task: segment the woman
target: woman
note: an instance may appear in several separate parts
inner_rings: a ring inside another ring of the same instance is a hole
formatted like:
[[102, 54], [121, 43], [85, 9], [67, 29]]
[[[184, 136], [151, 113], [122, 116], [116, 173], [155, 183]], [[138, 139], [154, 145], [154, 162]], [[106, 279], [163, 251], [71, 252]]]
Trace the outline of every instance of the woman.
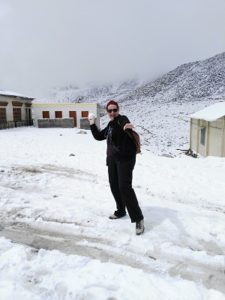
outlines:
[[142, 212], [140, 208], [133, 188], [132, 187], [132, 174], [136, 160], [136, 146], [129, 136], [126, 131], [131, 131], [133, 127], [128, 118], [119, 114], [119, 106], [117, 102], [112, 100], [107, 103], [106, 108], [110, 121], [106, 127], [102, 130], [98, 129], [95, 123], [95, 117], [90, 114], [89, 119], [91, 131], [95, 139], [100, 141], [106, 139], [107, 141], [107, 160], [108, 172], [110, 187], [116, 203], [117, 210], [108, 218], [113, 219], [118, 219], [124, 217], [126, 214], [126, 207], [132, 223], [136, 223], [136, 234], [139, 235], [144, 232], [144, 220]]

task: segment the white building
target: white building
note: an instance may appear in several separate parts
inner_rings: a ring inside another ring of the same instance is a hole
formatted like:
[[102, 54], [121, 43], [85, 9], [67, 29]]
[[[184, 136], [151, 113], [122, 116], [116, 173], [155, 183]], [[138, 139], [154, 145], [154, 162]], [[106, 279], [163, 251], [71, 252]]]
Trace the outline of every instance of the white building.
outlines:
[[93, 113], [97, 117], [96, 124], [98, 127], [100, 124], [100, 108], [99, 104], [95, 103], [33, 103], [32, 108], [32, 113], [33, 117], [34, 125], [38, 127], [76, 127], [80, 128], [89, 129], [89, 123], [87, 119], [89, 112]]
[[0, 129], [8, 128], [27, 125], [32, 125], [31, 108], [33, 98], [21, 95], [13, 92], [1, 91], [0, 92]]
[[225, 102], [220, 102], [206, 108], [191, 115], [190, 132], [190, 149], [197, 152], [203, 156], [216, 156], [225, 157]]

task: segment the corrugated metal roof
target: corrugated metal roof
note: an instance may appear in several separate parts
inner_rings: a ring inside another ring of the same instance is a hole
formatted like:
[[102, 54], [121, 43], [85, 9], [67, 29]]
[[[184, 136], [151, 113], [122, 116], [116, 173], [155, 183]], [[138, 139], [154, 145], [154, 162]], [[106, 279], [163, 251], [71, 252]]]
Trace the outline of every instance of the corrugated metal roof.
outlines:
[[221, 102], [214, 104], [210, 106], [191, 115], [190, 117], [194, 119], [201, 119], [207, 121], [214, 121], [224, 116], [225, 116], [225, 102]]

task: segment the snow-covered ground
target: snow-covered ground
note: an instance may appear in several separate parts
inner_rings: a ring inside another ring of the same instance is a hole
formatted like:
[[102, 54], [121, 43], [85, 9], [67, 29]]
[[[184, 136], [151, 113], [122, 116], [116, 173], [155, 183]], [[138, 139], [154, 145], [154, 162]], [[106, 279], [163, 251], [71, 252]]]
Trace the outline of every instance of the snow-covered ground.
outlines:
[[[225, 205], [224, 201], [225, 189], [224, 179], [225, 169], [225, 159], [212, 157], [195, 159], [184, 156], [172, 158], [157, 156], [146, 150], [137, 157], [133, 184], [145, 217], [146, 230], [144, 235], [136, 237], [134, 225], [130, 223], [129, 217], [114, 221], [108, 219], [108, 215], [114, 211], [114, 201], [110, 193], [105, 162], [106, 141], [98, 142], [93, 139], [89, 131], [82, 135], [78, 129], [53, 129], [17, 128], [0, 131], [0, 236], [0, 294], [2, 299], [130, 299], [225, 299]], [[19, 245], [11, 242], [7, 239], [23, 244]]]

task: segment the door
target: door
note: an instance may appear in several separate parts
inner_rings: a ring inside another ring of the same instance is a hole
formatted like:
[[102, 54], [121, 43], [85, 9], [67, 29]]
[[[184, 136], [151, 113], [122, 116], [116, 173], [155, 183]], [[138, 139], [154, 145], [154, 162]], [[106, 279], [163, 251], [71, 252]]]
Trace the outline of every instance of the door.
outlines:
[[69, 117], [72, 118], [73, 118], [74, 122], [74, 127], [77, 127], [77, 116], [76, 111], [69, 111]]
[[26, 122], [27, 124], [25, 125], [32, 125], [31, 110], [32, 109], [26, 108]]
[[6, 109], [4, 108], [0, 108], [0, 124], [3, 124], [7, 122], [6, 111]]
[[14, 122], [17, 122], [22, 120], [21, 108], [13, 108], [13, 116]]

